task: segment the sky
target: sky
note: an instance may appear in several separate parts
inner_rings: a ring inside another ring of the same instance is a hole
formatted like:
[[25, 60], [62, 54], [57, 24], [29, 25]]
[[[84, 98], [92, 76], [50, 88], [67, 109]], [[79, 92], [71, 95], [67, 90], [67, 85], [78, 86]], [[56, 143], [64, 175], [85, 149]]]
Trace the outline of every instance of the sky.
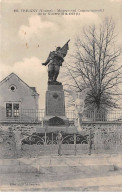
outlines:
[[[116, 30], [118, 35], [117, 44], [122, 46], [122, 0], [100, 0], [102, 1], [94, 0], [29, 0], [0, 0], [0, 67], [0, 80], [4, 79], [8, 75], [13, 72], [19, 76], [19, 77], [31, 87], [36, 87], [37, 91], [40, 95], [39, 104], [39, 108], [45, 108], [45, 93], [47, 89], [47, 67], [41, 65], [41, 63], [45, 61], [48, 56], [49, 52], [54, 50], [58, 46], [63, 46], [70, 38], [69, 49], [69, 54], [73, 53], [74, 47], [74, 42], [77, 34], [79, 35], [83, 27], [88, 25], [101, 23], [105, 17], [112, 17], [115, 22], [116, 26]], [[57, 9], [64, 10], [69, 10], [68, 14], [69, 13], [76, 9], [79, 15], [48, 15], [48, 13], [53, 13], [57, 12]], [[59, 75], [59, 81], [61, 79]]]

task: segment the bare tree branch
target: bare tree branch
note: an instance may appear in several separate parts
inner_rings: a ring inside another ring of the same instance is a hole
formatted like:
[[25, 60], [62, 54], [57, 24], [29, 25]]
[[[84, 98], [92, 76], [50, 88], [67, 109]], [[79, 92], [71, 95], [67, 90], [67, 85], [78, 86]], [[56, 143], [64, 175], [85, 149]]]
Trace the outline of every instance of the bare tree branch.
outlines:
[[103, 23], [98, 26], [93, 25], [83, 29], [82, 35], [77, 37], [75, 44], [76, 50], [74, 54], [70, 55], [70, 63], [66, 63], [67, 73], [66, 75], [70, 77], [74, 83], [68, 85], [72, 87], [77, 91], [82, 91], [83, 88], [89, 86], [91, 89], [86, 98], [86, 106], [89, 108], [95, 108], [99, 109], [102, 107], [109, 108], [113, 107], [117, 107], [116, 100], [117, 102], [117, 98], [112, 98], [115, 93], [114, 91], [121, 82], [121, 78], [120, 74], [121, 66], [118, 62], [118, 60], [121, 54], [121, 50], [115, 47], [115, 40], [116, 36], [115, 31], [115, 25], [111, 18], [106, 18]]

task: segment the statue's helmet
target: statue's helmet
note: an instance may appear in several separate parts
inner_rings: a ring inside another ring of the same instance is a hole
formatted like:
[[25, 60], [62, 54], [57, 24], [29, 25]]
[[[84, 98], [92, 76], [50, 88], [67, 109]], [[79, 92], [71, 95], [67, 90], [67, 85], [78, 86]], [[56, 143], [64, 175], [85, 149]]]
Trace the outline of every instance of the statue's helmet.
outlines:
[[61, 50], [61, 47], [57, 47], [56, 50], [57, 52], [60, 48]]

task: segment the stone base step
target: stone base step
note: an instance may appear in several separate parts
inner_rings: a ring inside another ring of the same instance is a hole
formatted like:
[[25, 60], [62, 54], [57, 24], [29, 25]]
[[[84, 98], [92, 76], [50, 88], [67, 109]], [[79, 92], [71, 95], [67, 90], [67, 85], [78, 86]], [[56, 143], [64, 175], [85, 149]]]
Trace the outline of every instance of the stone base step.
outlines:
[[8, 159], [0, 159], [0, 166], [5, 165], [19, 165], [23, 164], [28, 165], [36, 164], [38, 165], [47, 167], [52, 166], [85, 166], [102, 165], [119, 165], [121, 168], [122, 162], [122, 155], [99, 155], [101, 156], [95, 155], [97, 156], [93, 155], [90, 156], [87, 155], [83, 156], [43, 156], [36, 158], [26, 158]]
[[77, 167], [82, 171], [86, 171], [86, 173], [89, 169], [91, 171], [93, 170], [98, 172], [103, 171], [108, 171], [121, 170], [122, 168], [122, 155], [117, 155], [119, 156], [83, 156], [71, 156], [67, 157], [61, 156], [51, 156], [35, 158], [29, 158], [9, 159], [1, 159], [0, 162], [0, 174], [7, 173], [35, 173], [46, 172], [44, 171], [48, 168], [51, 168], [56, 170], [61, 169], [70, 171], [69, 168], [70, 167]]
[[[103, 172], [113, 171], [115, 170], [115, 166], [113, 165], [99, 165], [83, 166], [63, 166], [57, 167], [59, 166], [54, 166], [44, 167], [38, 164], [25, 165], [19, 164], [21, 165], [4, 165], [0, 166], [0, 174], [18, 173], [35, 173], [46, 174], [50, 174], [52, 172], [60, 174], [60, 175], [65, 174], [66, 174], [71, 171], [73, 172], [73, 170], [75, 175], [75, 171], [79, 171], [79, 173], [92, 173], [97, 172], [99, 174]], [[60, 172], [59, 170], [60, 168]]]

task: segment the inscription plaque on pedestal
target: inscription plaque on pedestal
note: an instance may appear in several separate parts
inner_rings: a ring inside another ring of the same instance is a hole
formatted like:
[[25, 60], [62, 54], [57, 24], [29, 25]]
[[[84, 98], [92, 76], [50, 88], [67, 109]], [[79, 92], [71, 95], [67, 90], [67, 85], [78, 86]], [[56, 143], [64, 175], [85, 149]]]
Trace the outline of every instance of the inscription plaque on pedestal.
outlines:
[[46, 113], [44, 113], [48, 116], [65, 116], [65, 106], [64, 95], [63, 86], [61, 85], [62, 86], [58, 85], [60, 86], [56, 85], [56, 87], [54, 84], [53, 86], [49, 86], [48, 89], [48, 91], [46, 93]]

